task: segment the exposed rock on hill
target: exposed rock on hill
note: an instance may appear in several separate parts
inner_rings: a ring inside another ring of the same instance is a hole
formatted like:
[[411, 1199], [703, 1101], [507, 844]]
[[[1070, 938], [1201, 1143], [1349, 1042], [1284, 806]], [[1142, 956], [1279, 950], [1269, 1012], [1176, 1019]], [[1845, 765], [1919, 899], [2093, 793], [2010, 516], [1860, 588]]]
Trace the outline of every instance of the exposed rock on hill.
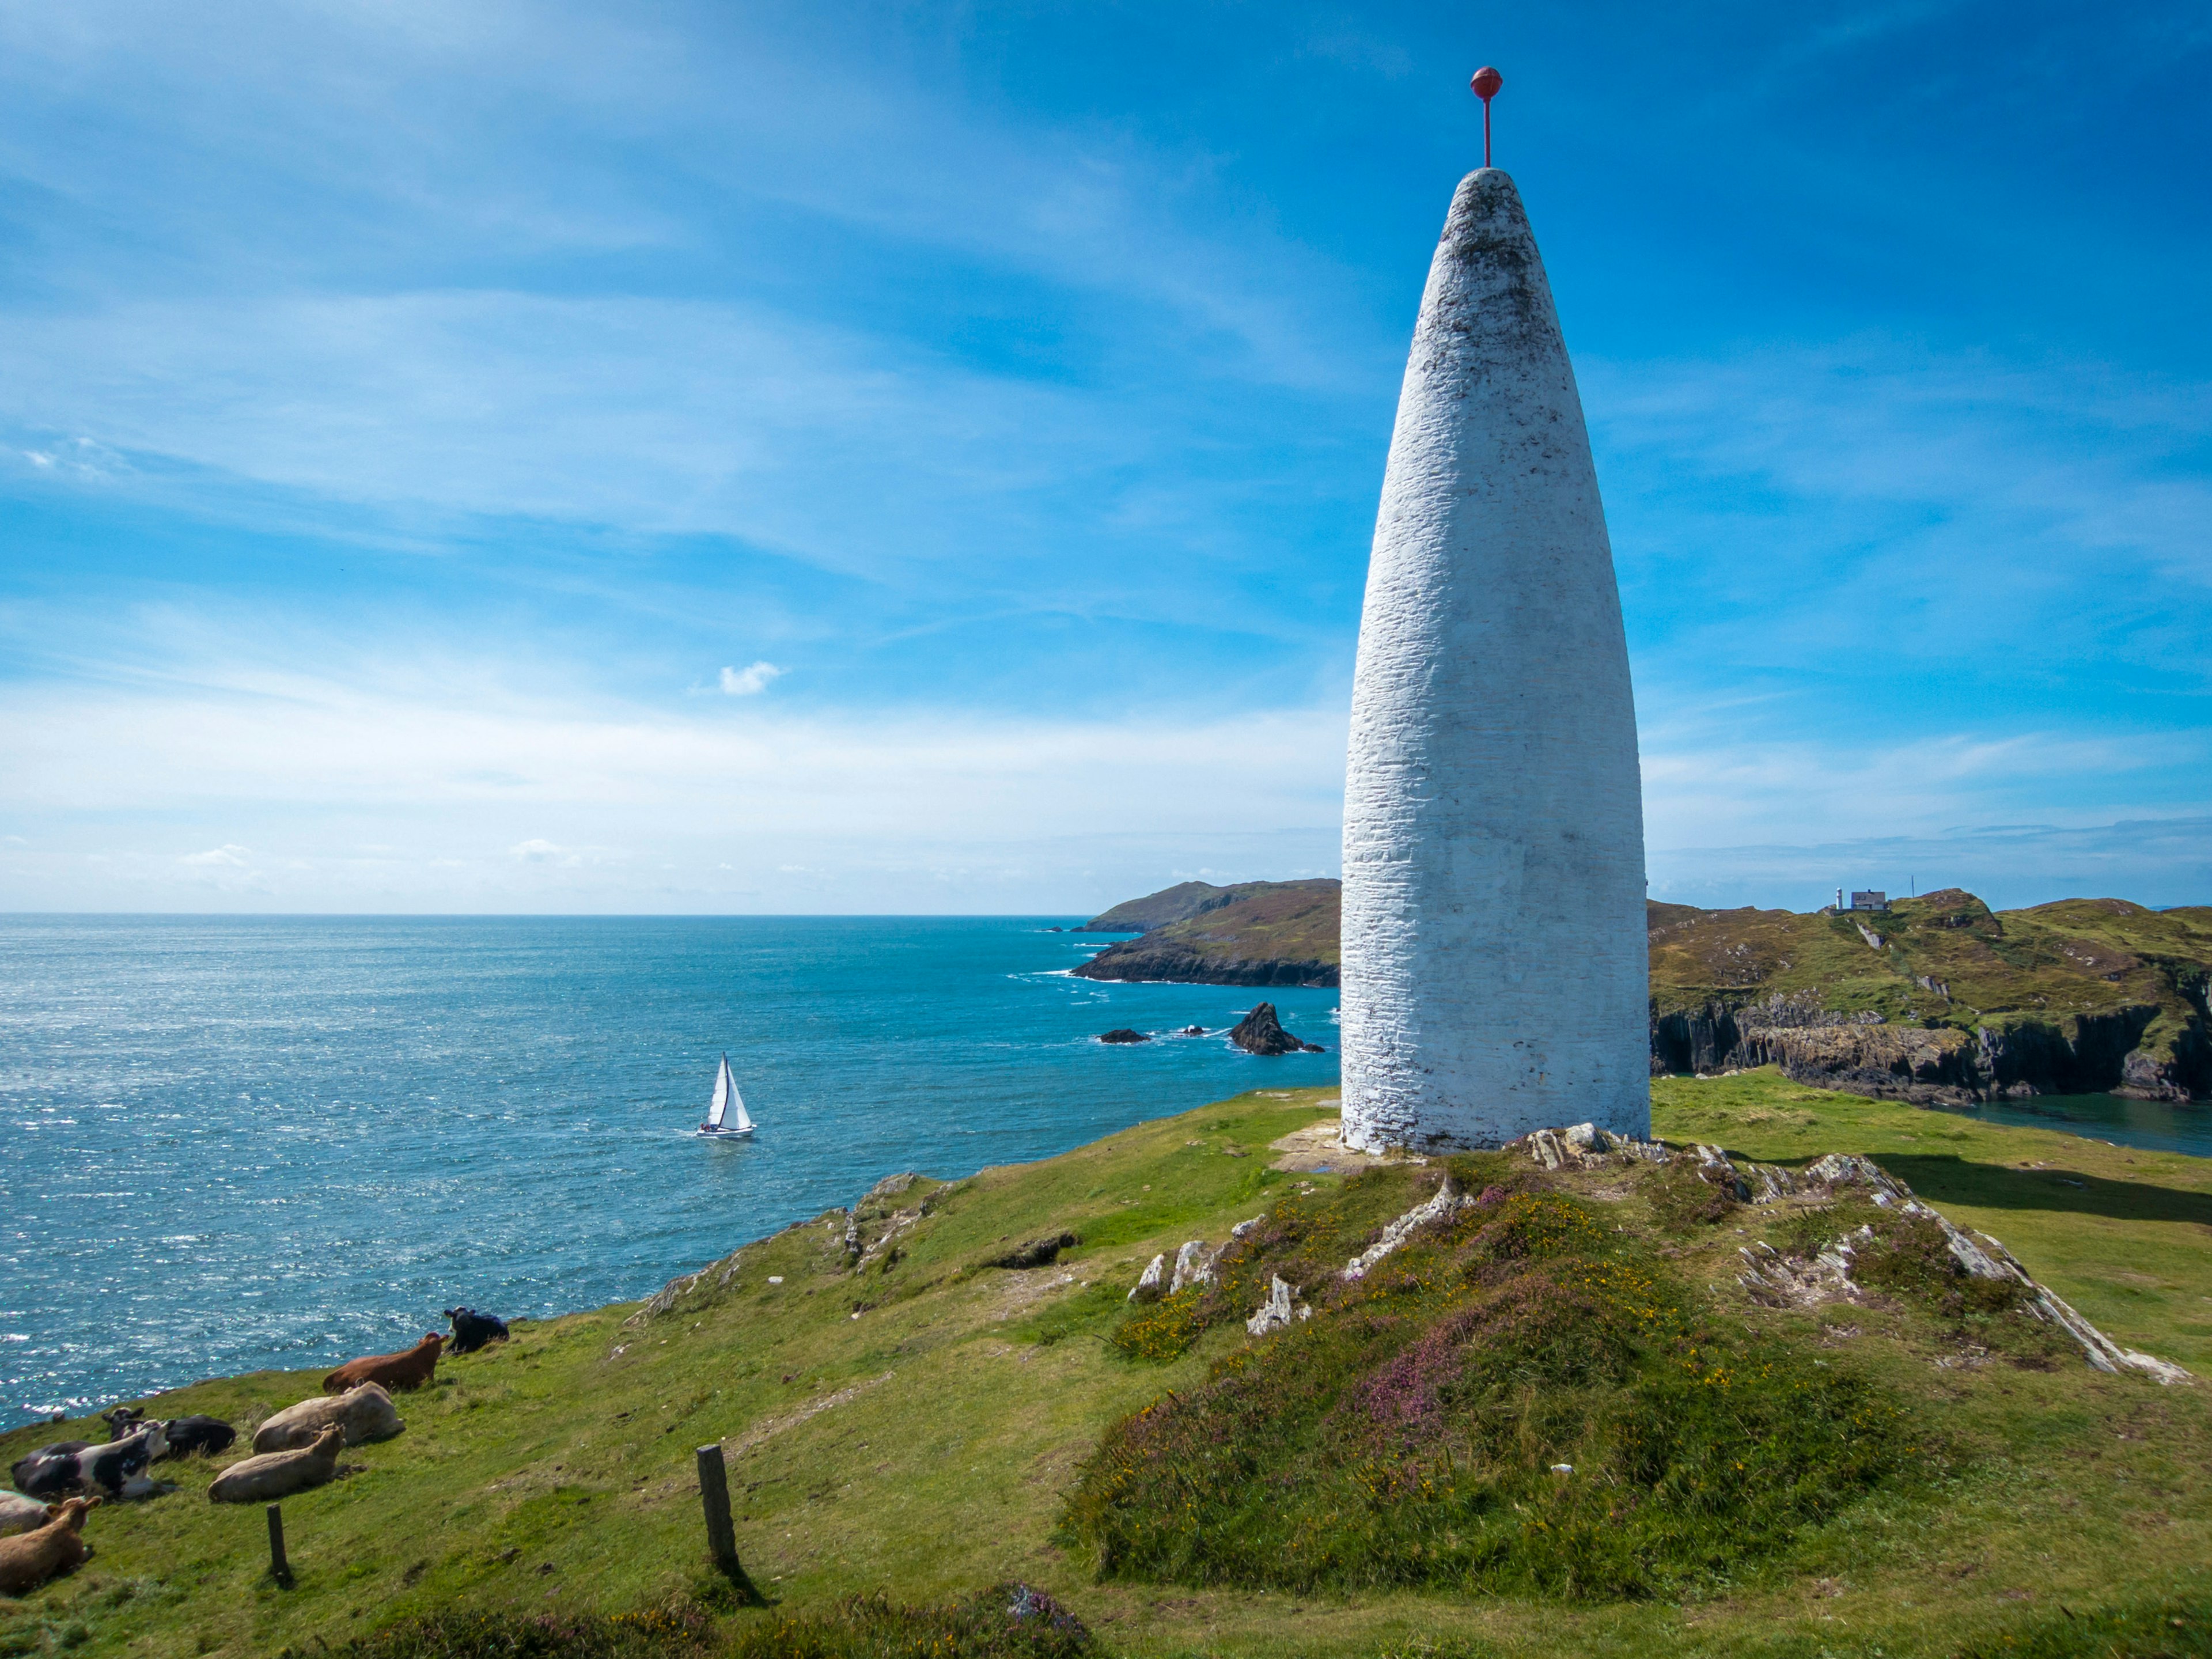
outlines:
[[1318, 879], [1283, 883], [1249, 883], [1221, 889], [1191, 882], [1112, 909], [1087, 925], [1087, 931], [1144, 925], [1143, 938], [1116, 943], [1073, 971], [1079, 976], [1099, 980], [1146, 981], [1266, 986], [1334, 987], [1338, 983], [1340, 883]]
[[2212, 907], [2155, 912], [2119, 899], [2071, 900], [2000, 914], [1955, 888], [1896, 902], [1875, 915], [1649, 905], [1654, 1071], [1703, 1072], [1773, 1064], [1799, 1080], [1923, 1103], [2105, 1090], [2142, 1098], [2182, 1101], [2212, 1095], [2212, 1039], [2208, 1039], [2206, 984], [2212, 976]]

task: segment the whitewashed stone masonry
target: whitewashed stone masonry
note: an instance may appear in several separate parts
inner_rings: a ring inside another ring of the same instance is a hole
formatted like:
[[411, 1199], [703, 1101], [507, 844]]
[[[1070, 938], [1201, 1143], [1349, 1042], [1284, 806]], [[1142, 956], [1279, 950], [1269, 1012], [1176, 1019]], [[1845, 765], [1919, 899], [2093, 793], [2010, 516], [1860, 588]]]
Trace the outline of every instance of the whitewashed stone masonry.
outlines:
[[1461, 181], [1431, 266], [1402, 388], [1376, 531], [1358, 649], [1346, 783], [1341, 1014], [1345, 1139], [1361, 1149], [1497, 1146], [1547, 1125], [1586, 1121], [1641, 1139], [1650, 1134], [1647, 982], [1640, 782], [1632, 697], [1616, 580], [1581, 405], [1540, 258], [1513, 182], [1502, 169], [1481, 169]]

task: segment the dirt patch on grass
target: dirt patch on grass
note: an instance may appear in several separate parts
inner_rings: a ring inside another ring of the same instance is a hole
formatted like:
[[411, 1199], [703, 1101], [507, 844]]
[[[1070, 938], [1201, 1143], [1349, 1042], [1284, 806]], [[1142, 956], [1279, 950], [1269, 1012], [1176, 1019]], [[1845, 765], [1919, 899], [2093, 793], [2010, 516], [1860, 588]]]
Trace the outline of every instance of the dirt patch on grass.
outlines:
[[1292, 1173], [1352, 1173], [1394, 1163], [1423, 1163], [1419, 1158], [1378, 1157], [1342, 1145], [1340, 1116], [1334, 1115], [1321, 1119], [1270, 1143], [1269, 1150], [1277, 1155], [1270, 1164], [1274, 1170]]

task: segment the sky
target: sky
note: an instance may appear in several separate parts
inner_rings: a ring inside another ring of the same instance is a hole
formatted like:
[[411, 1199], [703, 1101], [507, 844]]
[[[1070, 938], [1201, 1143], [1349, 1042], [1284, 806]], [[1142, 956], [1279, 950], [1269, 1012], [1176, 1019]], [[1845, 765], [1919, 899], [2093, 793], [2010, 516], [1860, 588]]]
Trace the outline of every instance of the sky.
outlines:
[[1481, 158], [1472, 70], [1499, 66], [1496, 153], [1527, 201], [1577, 368], [1620, 578], [1638, 703], [1653, 897], [1814, 908], [1840, 887], [1969, 887], [2001, 907], [2106, 893], [2157, 905], [2212, 902], [2212, 15], [2198, 6], [1121, 3], [152, 3], [0, 0], [0, 910], [1080, 914], [1173, 882], [1336, 874], [1346, 712], [1369, 541], [1413, 317], [1453, 184]]

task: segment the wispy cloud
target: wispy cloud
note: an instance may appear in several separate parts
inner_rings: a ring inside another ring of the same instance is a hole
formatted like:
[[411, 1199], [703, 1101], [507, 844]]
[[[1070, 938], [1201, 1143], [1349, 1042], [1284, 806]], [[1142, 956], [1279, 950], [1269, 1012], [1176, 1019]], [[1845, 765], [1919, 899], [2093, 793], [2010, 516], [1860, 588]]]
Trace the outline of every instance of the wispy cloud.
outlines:
[[748, 696], [760, 694], [775, 679], [781, 677], [787, 671], [766, 660], [757, 660], [742, 671], [726, 665], [720, 672], [720, 686], [725, 694], [734, 696]]
[[[250, 902], [292, 908], [1060, 908], [1055, 883], [1096, 897], [1099, 865], [1139, 882], [1188, 860], [1193, 845], [1223, 855], [1293, 837], [1297, 866], [1334, 859], [1344, 729], [1340, 713], [1297, 711], [1202, 722], [1085, 721], [970, 714], [803, 715], [763, 709], [738, 723], [689, 702], [665, 708], [520, 690], [471, 676], [349, 664], [345, 677], [237, 670], [204, 661], [185, 676], [92, 690], [0, 686], [0, 769], [11, 777], [14, 813], [38, 843], [0, 864], [0, 907], [147, 907], [202, 902], [180, 880], [218, 869], [256, 878]], [[183, 823], [223, 824], [236, 837], [187, 862], [154, 850]], [[1143, 851], [1100, 856], [1133, 836]]]
[[245, 868], [247, 865], [247, 848], [235, 844], [228, 844], [216, 848], [181, 856], [176, 860], [179, 866], [187, 869], [229, 868]]

